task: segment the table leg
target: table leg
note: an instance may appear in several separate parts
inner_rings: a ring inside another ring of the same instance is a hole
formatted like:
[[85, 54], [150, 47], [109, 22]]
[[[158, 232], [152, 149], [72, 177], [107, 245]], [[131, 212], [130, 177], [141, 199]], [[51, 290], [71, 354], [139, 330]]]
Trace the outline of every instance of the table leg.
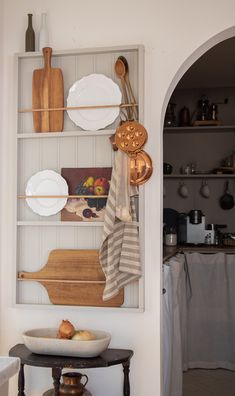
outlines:
[[59, 396], [59, 391], [60, 381], [62, 369], [60, 368], [54, 367], [56, 368], [52, 368], [52, 373], [54, 388], [54, 396]]
[[24, 388], [25, 386], [24, 369], [24, 364], [21, 364], [20, 367], [20, 369], [18, 377], [18, 396], [25, 396]]
[[130, 385], [129, 378], [130, 366], [130, 362], [128, 359], [128, 361], [123, 363], [122, 366], [123, 364], [124, 379], [123, 392], [123, 396], [130, 396]]

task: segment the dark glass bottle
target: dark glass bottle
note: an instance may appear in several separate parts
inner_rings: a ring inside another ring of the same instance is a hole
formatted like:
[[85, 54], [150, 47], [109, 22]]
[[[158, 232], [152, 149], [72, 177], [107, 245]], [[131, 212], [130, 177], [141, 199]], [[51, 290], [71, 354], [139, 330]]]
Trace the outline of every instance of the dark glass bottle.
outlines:
[[35, 33], [33, 29], [32, 22], [32, 14], [28, 14], [28, 26], [26, 31], [25, 40], [25, 51], [28, 52], [35, 51]]

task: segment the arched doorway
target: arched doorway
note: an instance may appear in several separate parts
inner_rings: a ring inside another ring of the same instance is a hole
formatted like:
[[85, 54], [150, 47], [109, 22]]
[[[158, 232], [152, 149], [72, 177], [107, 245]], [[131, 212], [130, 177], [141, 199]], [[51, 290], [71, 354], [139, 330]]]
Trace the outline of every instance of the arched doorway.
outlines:
[[[186, 60], [178, 71], [175, 75], [169, 87], [165, 97], [164, 104], [162, 112], [162, 124], [164, 121], [167, 106], [169, 102], [174, 94], [175, 89], [182, 79], [185, 74], [190, 68], [190, 67], [196, 63], [198, 59], [208, 52], [211, 49], [215, 47], [219, 44], [229, 39], [234, 38], [235, 34], [235, 26], [220, 33], [209, 40], [199, 48]], [[163, 395], [166, 396], [170, 395], [171, 396], [181, 394], [179, 393], [180, 385], [178, 388], [177, 393], [170, 391], [170, 384], [166, 385], [166, 375], [164, 381], [164, 386], [168, 386], [168, 390], [163, 391]], [[178, 317], [176, 325], [181, 326], [180, 319], [182, 319]], [[174, 379], [175, 383], [178, 381], [180, 382], [179, 377], [178, 379]], [[180, 334], [177, 334], [178, 338], [180, 338]], [[182, 347], [178, 345], [178, 350]], [[174, 149], [177, 147], [174, 143]], [[163, 294], [163, 302], [165, 298]], [[188, 192], [188, 190], [186, 194], [185, 199], [188, 193]], [[189, 396], [185, 394], [184, 394], [183, 396]], [[174, 373], [172, 375], [174, 378]], [[178, 341], [181, 342], [181, 340]]]

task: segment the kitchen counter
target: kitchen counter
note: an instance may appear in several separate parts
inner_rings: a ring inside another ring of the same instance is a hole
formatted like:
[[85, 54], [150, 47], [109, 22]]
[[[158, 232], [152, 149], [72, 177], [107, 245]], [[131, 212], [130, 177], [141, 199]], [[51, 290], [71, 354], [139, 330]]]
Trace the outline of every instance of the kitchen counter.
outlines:
[[183, 252], [188, 252], [209, 253], [215, 253], [222, 252], [226, 253], [235, 254], [235, 247], [226, 246], [222, 245], [223, 246], [209, 245], [195, 245], [191, 246], [183, 245], [179, 245], [175, 246], [164, 246], [163, 249], [163, 262], [167, 260], [172, 257], [178, 253]]

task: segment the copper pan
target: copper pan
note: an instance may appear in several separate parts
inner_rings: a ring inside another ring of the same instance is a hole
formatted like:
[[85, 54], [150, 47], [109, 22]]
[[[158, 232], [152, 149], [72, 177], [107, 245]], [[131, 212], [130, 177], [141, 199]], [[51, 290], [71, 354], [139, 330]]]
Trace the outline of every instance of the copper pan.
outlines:
[[152, 174], [153, 170], [152, 161], [150, 157], [144, 150], [141, 150], [129, 156], [130, 178], [130, 184], [133, 185], [139, 185], [143, 184], [149, 179]]
[[140, 150], [146, 142], [147, 140], [148, 135], [146, 129], [139, 123], [135, 121], [126, 121], [121, 124], [117, 129], [115, 135], [115, 145], [120, 149], [128, 154], [131, 153], [135, 152]]

